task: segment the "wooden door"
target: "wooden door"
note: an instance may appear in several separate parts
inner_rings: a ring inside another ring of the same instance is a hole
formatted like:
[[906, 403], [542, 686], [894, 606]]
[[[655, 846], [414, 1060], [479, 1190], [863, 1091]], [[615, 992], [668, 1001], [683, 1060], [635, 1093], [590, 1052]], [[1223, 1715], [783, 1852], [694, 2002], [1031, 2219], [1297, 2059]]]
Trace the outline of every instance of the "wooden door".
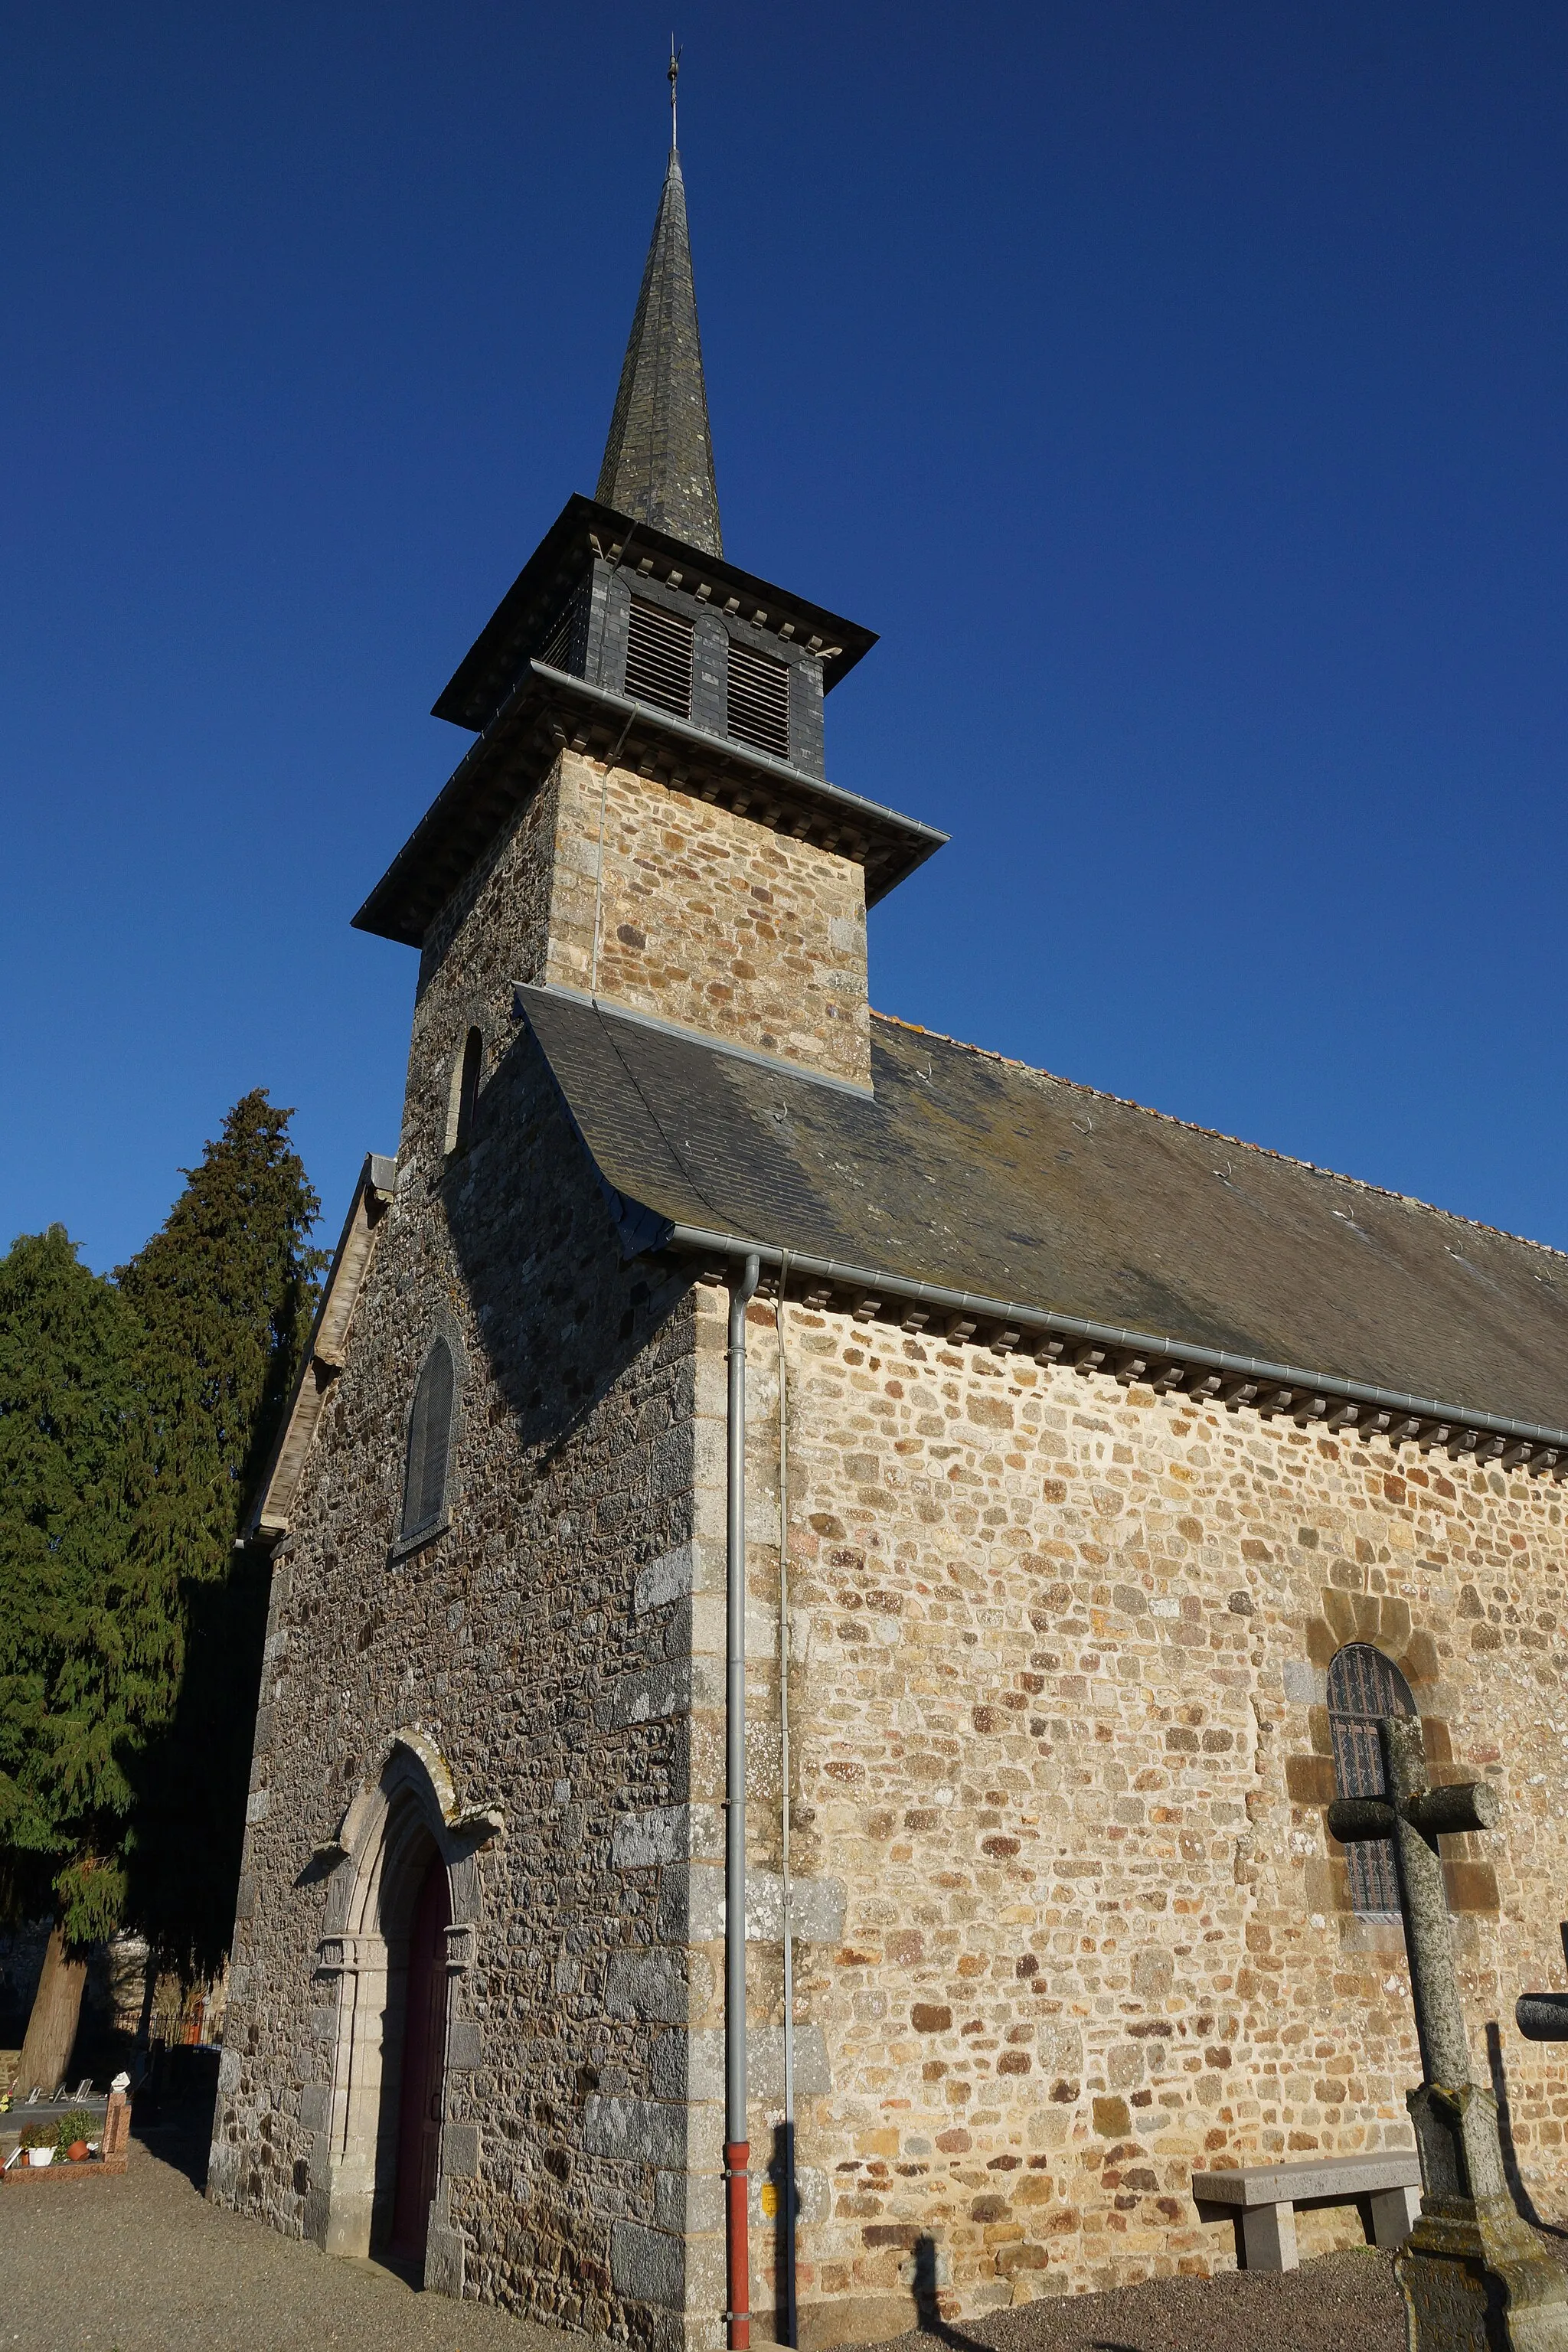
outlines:
[[405, 2257], [423, 2259], [438, 2164], [444, 2088], [447, 2001], [447, 1929], [451, 1916], [447, 1870], [438, 1855], [429, 1864], [416, 1901], [408, 1958], [393, 2235], [394, 2250]]

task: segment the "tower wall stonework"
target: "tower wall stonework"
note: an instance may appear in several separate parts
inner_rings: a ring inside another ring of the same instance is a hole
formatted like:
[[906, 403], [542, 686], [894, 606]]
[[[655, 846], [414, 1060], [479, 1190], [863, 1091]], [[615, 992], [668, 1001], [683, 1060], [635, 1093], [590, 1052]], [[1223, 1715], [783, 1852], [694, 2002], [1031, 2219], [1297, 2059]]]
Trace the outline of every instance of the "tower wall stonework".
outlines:
[[405, 1113], [405, 1146], [440, 1150], [451, 1066], [470, 1021], [484, 1029], [489, 1055], [515, 1031], [512, 982], [559, 985], [858, 1086], [870, 1087], [869, 1020], [864, 875], [858, 864], [647, 778], [564, 751], [538, 789], [436, 920], [423, 951]]
[[[1426, 1725], [1435, 1779], [1487, 1777], [1503, 1799], [1497, 1835], [1443, 1841], [1476, 2070], [1500, 2088], [1524, 2195], [1552, 2221], [1568, 2209], [1567, 2098], [1554, 2056], [1516, 2033], [1511, 2004], [1525, 1984], [1563, 1981], [1558, 1930], [1568, 1885], [1562, 1758], [1568, 1735], [1568, 1545], [1563, 1502], [1549, 1483], [1179, 1399], [830, 1314], [787, 1308], [795, 1866], [846, 1894], [842, 1943], [797, 1950], [797, 2015], [831, 2081], [799, 2099], [801, 2342], [810, 2349], [907, 2329], [921, 2241], [946, 2316], [1236, 2260], [1230, 2224], [1201, 2221], [1189, 2194], [1193, 2169], [1411, 2144], [1404, 2095], [1421, 2076], [1399, 1924], [1355, 1917], [1322, 1811], [1333, 1792], [1322, 1672], [1340, 1642], [1371, 1640], [1404, 1667]], [[751, 1589], [757, 1621], [776, 1602], [777, 1399], [768, 1309], [753, 1307]], [[771, 1653], [752, 1663], [754, 1864], [777, 1866], [777, 1677]], [[752, 2021], [780, 2020], [779, 1947], [751, 1951]], [[1362, 2239], [1353, 2207], [1300, 2215], [1303, 2252]], [[760, 2225], [754, 2303], [772, 2306], [772, 2233]], [[765, 2147], [781, 2111], [764, 2099], [752, 2116], [752, 2147]]]
[[857, 863], [623, 768], [610, 771], [569, 751], [559, 761], [555, 795], [556, 861], [545, 979], [867, 1087], [870, 1076], [864, 874]]
[[[448, 1814], [412, 1825], [452, 1864], [454, 1905], [441, 2162], [426, 2274], [432, 2284], [646, 2343], [681, 2342], [686, 2280], [688, 1875], [714, 1828], [689, 1799], [694, 1527], [715, 1466], [698, 1419], [693, 1316], [686, 1286], [623, 1263], [609, 1213], [530, 1037], [510, 1013], [510, 980], [538, 969], [546, 947], [554, 788], [540, 795], [445, 916], [422, 963], [397, 1181], [276, 1560], [210, 2184], [215, 2199], [343, 2252], [364, 2252], [388, 2217], [396, 2050], [383, 2047], [382, 2010], [397, 1997], [396, 1924], [377, 1917], [375, 1885], [354, 1886], [363, 1811], [413, 1749], [436, 1760], [418, 1785], [446, 1790]], [[438, 1329], [462, 1365], [445, 1527], [420, 1544], [398, 1540], [407, 1417], [418, 1369]], [[452, 1067], [470, 1023], [486, 1035], [484, 1072], [468, 1150], [443, 1151]]]

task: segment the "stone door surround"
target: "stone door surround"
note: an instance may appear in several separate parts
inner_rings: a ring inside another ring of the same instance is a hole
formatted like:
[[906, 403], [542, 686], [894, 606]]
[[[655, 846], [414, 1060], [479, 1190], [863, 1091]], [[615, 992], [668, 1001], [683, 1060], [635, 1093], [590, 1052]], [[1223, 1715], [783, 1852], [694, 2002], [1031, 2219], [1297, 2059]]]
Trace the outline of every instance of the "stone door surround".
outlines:
[[330, 1873], [325, 1913], [312, 1975], [321, 1999], [316, 2013], [322, 2079], [303, 2088], [300, 2120], [313, 2129], [305, 2232], [327, 2252], [363, 2258], [388, 2217], [396, 2146], [396, 2070], [400, 2063], [407, 1943], [413, 1900], [433, 1853], [447, 1872], [451, 1923], [446, 1931], [447, 1986], [441, 2153], [426, 2257], [426, 2287], [456, 2296], [462, 2294], [465, 2242], [450, 2221], [449, 2185], [478, 2168], [478, 2130], [452, 2118], [453, 2080], [479, 2063], [478, 2024], [463, 2016], [463, 1981], [473, 1961], [482, 1914], [479, 1846], [500, 1830], [498, 1810], [461, 1806], [450, 1770], [436, 1744], [416, 1728], [405, 1728], [394, 1738], [377, 1781], [354, 1797], [335, 1839], [320, 1853]]

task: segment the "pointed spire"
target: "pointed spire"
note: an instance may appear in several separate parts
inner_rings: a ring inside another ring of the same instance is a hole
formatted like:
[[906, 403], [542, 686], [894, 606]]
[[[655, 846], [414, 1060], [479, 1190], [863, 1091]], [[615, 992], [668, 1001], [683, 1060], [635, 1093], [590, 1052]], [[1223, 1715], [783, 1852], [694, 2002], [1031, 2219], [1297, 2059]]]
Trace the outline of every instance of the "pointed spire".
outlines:
[[689, 239], [685, 194], [679, 153], [673, 144], [623, 368], [596, 494], [600, 501], [715, 556], [723, 553]]

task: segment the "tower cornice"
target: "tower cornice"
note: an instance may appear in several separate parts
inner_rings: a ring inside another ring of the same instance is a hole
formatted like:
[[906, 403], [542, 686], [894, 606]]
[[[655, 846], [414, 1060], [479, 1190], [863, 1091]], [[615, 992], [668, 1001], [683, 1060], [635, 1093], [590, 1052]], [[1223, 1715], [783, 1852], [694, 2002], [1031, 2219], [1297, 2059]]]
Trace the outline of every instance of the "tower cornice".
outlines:
[[734, 611], [744, 621], [814, 654], [820, 663], [825, 693], [840, 682], [878, 640], [876, 633], [600, 501], [578, 494], [568, 501], [433, 706], [433, 715], [478, 732], [488, 726], [515, 685], [525, 663], [594, 560], [601, 558], [633, 580], [647, 575], [709, 603], [715, 612]]
[[534, 659], [526, 669], [353, 920], [355, 928], [416, 947], [448, 896], [536, 789], [564, 749], [608, 761], [855, 861], [864, 868], [866, 902], [873, 904], [945, 844], [947, 835], [822, 779]]

